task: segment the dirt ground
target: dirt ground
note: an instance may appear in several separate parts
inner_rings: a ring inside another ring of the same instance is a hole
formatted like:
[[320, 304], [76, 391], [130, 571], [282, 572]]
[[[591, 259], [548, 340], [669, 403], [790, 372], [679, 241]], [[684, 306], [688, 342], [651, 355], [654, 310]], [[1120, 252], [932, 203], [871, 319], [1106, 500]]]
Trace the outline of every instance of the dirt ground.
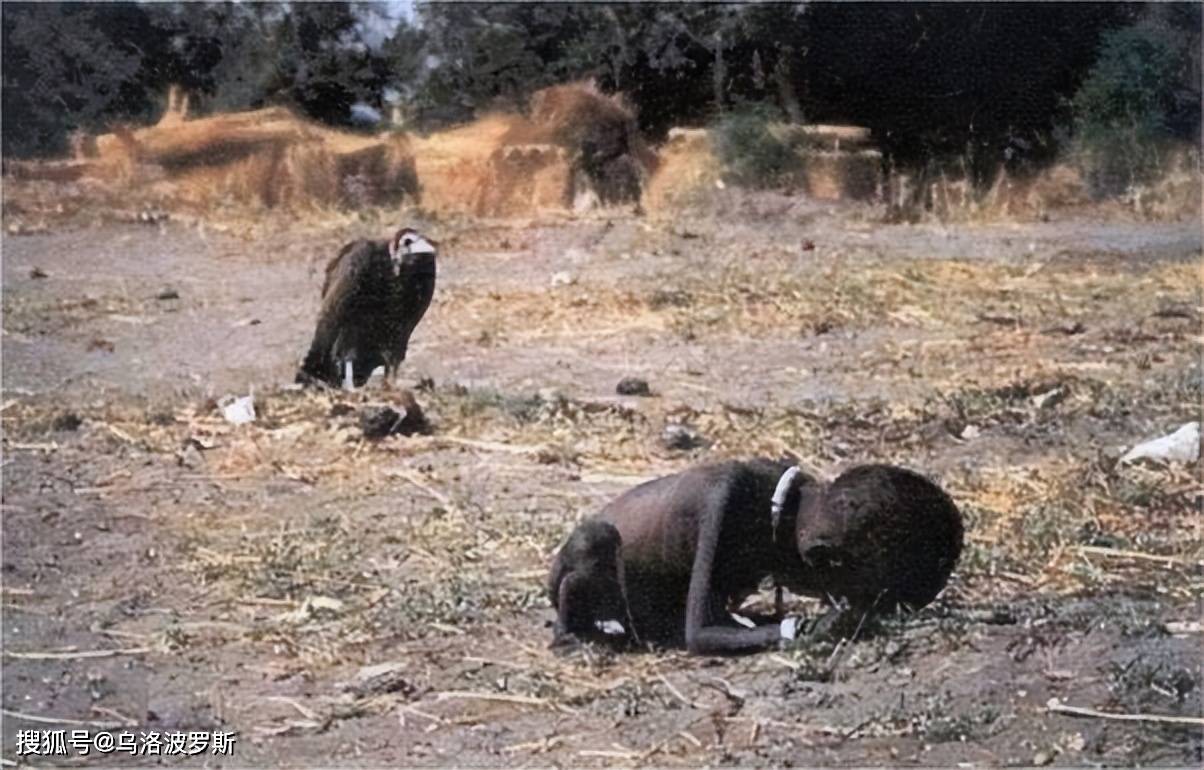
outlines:
[[[1116, 464], [1123, 449], [1199, 418], [1201, 395], [1200, 225], [1063, 219], [1037, 224], [885, 225], [872, 209], [809, 204], [779, 196], [734, 196], [720, 211], [655, 222], [624, 214], [511, 222], [405, 220], [442, 242], [436, 300], [414, 337], [403, 375], [434, 423], [433, 435], [365, 442], [355, 410], [396, 397], [375, 380], [357, 394], [300, 392], [288, 385], [312, 331], [323, 262], [349, 237], [383, 237], [398, 223], [380, 213], [321, 225], [276, 220], [225, 228], [178, 221], [65, 220], [3, 239], [3, 757], [15, 762], [15, 731], [70, 720], [135, 730], [237, 730], [230, 766], [408, 766], [1196, 765], [1202, 760], [1201, 726], [1077, 716], [1050, 710], [1050, 702], [1115, 714], [1200, 717], [1201, 467]], [[558, 656], [547, 650], [552, 615], [542, 588], [549, 556], [575, 522], [633, 483], [710, 459], [791, 454], [824, 475], [863, 461], [890, 460], [927, 473], [948, 488], [968, 519], [968, 544], [949, 588], [932, 608], [836, 647], [814, 644], [732, 659], [691, 658], [670, 650], [621, 656], [589, 649]], [[232, 427], [214, 409], [213, 398], [252, 392], [259, 415], [254, 425]], [[703, 442], [693, 450], [668, 449], [661, 436], [669, 423], [687, 425]], [[652, 397], [616, 396], [615, 384], [627, 375], [648, 379]]]

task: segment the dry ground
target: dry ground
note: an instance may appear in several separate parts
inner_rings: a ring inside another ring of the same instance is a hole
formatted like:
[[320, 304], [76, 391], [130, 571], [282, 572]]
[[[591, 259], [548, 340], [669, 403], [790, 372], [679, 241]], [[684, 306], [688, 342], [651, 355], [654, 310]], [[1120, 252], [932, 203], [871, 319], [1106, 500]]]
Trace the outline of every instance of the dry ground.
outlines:
[[[1201, 760], [1201, 727], [1053, 714], [1049, 700], [1114, 713], [1200, 716], [1200, 544], [1198, 467], [1117, 467], [1120, 449], [1200, 417], [1200, 225], [1072, 220], [1029, 225], [887, 226], [869, 209], [822, 207], [773, 196], [733, 196], [721, 214], [654, 223], [626, 215], [520, 222], [415, 221], [443, 243], [439, 289], [403, 369], [435, 424], [433, 436], [364, 442], [348, 408], [391, 398], [375, 381], [358, 394], [300, 392], [287, 387], [312, 328], [322, 264], [346, 238], [384, 234], [395, 224], [377, 214], [318, 227], [275, 220], [217, 229], [168, 219], [150, 224], [64, 217], [30, 228], [9, 208], [4, 243], [3, 406], [4, 757], [30, 716], [155, 729], [235, 729], [240, 735], [232, 765], [536, 765], [1195, 764]], [[792, 453], [823, 474], [871, 459], [900, 462], [941, 480], [969, 520], [968, 548], [944, 597], [917, 617], [835, 649], [815, 645], [734, 659], [690, 659], [678, 653], [552, 655], [543, 585], [548, 556], [577, 519], [638, 480], [713, 458]], [[260, 418], [234, 429], [213, 409], [212, 398], [253, 390]], [[688, 452], [663, 447], [666, 423], [689, 424], [707, 443]], [[621, 376], [646, 377], [652, 398], [614, 395]], [[362, 667], [382, 664], [388, 673], [356, 683]]]

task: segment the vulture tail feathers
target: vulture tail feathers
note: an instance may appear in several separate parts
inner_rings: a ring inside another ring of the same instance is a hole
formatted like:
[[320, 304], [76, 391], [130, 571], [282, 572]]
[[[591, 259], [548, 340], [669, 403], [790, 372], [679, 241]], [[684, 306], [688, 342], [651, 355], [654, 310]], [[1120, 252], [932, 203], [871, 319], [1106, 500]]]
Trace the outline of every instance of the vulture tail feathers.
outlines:
[[322, 384], [333, 386], [338, 386], [340, 382], [339, 374], [332, 365], [330, 354], [330, 348], [319, 329], [295, 379], [296, 383], [305, 385]]

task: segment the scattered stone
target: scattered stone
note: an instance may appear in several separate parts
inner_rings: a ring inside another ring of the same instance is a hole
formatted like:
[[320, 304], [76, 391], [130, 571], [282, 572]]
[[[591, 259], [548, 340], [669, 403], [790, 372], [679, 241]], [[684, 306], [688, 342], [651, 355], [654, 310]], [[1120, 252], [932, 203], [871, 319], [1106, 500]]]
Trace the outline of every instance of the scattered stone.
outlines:
[[172, 300], [178, 300], [180, 297], [178, 291], [172, 288], [167, 288], [156, 295], [156, 299], [161, 301]]
[[553, 387], [546, 387], [540, 389], [537, 393], [538, 399], [544, 403], [557, 404], [567, 401], [567, 399], [561, 391]]
[[181, 467], [193, 470], [198, 468], [204, 464], [204, 458], [200, 450], [196, 444], [189, 440], [182, 449], [176, 453], [177, 464]]
[[353, 680], [344, 685], [343, 690], [359, 697], [364, 697], [399, 692], [407, 696], [416, 693], [416, 688], [404, 677], [408, 667], [402, 662], [388, 662], [360, 668]]
[[705, 445], [706, 441], [695, 429], [682, 424], [672, 423], [665, 426], [661, 439], [664, 446], [672, 450], [691, 450]]
[[398, 406], [400, 410], [387, 406], [370, 406], [360, 410], [360, 425], [364, 438], [375, 440], [384, 438], [391, 435], [400, 435], [407, 436], [430, 433], [430, 426], [421, 408], [411, 392], [407, 390], [400, 393]]
[[660, 310], [669, 307], [686, 307], [690, 305], [692, 301], [691, 296], [685, 290], [674, 288], [663, 288], [655, 290], [648, 300], [649, 307], [653, 310]]
[[165, 427], [175, 424], [175, 415], [168, 411], [156, 411], [147, 414], [147, 420], [150, 424]]
[[1057, 324], [1043, 329], [1043, 333], [1048, 334], [1060, 334], [1068, 336], [1072, 336], [1084, 333], [1086, 329], [1085, 325], [1078, 321], [1077, 322]]
[[1051, 408], [1062, 402], [1068, 394], [1066, 389], [1061, 387], [1056, 387], [1042, 393], [1036, 394], [1031, 397], [1031, 401], [1037, 409]]
[[383, 438], [393, 434], [402, 420], [404, 415], [389, 407], [371, 406], [360, 410], [360, 425], [364, 438], [374, 440]]
[[811, 240], [804, 240], [801, 245], [802, 251], [812, 251], [816, 248], [815, 243]]
[[29, 277], [32, 279], [44, 279], [48, 278], [48, 274], [39, 267], [35, 267], [30, 270]]
[[86, 349], [89, 352], [102, 351], [108, 353], [114, 352], [115, 348], [114, 344], [109, 340], [101, 338], [95, 338], [90, 341]]
[[59, 415], [52, 421], [52, 428], [56, 431], [74, 432], [80, 428], [83, 422], [82, 418], [76, 414], [71, 412], [67, 412]]
[[652, 395], [650, 387], [648, 383], [645, 379], [634, 377], [625, 377], [619, 381], [616, 387], [616, 391], [619, 395], [648, 397]]
[[980, 313], [976, 316], [979, 321], [1003, 326], [1020, 327], [1022, 322], [1018, 317], [1009, 315]]
[[331, 597], [318, 595], [316, 596], [307, 596], [300, 605], [294, 610], [280, 614], [276, 619], [281, 622], [292, 623], [303, 623], [312, 619], [335, 616], [342, 612], [345, 605], [341, 600]]
[[1199, 457], [1200, 443], [1200, 422], [1192, 422], [1183, 425], [1174, 433], [1136, 445], [1120, 459], [1120, 463], [1130, 463], [1140, 459], [1148, 459], [1173, 462], [1195, 463]]

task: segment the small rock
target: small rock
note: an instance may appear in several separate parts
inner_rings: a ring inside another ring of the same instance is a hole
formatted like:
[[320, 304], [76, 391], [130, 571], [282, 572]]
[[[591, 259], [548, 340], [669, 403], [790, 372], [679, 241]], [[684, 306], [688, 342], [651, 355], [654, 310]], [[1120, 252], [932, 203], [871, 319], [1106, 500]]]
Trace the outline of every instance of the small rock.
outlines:
[[813, 251], [815, 248], [815, 243], [810, 240], [803, 240], [801, 247], [803, 251]]
[[95, 338], [90, 341], [86, 349], [88, 352], [101, 351], [108, 353], [114, 352], [115, 348], [114, 344], [109, 340], [101, 338]]
[[563, 402], [567, 400], [563, 393], [557, 389], [552, 387], [546, 387], [540, 389], [537, 393], [539, 400], [543, 402], [555, 404]]
[[360, 425], [364, 438], [372, 440], [380, 439], [392, 435], [408, 436], [429, 433], [430, 426], [421, 408], [409, 390], [401, 392], [398, 405], [400, 410], [387, 406], [372, 406], [363, 408], [360, 413]]
[[1051, 764], [1054, 759], [1054, 753], [1049, 751], [1040, 751], [1033, 757], [1033, 766], [1045, 766]]
[[30, 270], [29, 277], [32, 279], [43, 279], [48, 278], [48, 274], [39, 267], [35, 267]]
[[1035, 395], [1031, 397], [1031, 401], [1037, 409], [1051, 408], [1064, 400], [1068, 392], [1063, 387], [1056, 387], [1052, 389]]
[[387, 662], [360, 668], [352, 681], [345, 684], [343, 689], [359, 697], [399, 692], [408, 695], [415, 693], [415, 688], [404, 676], [407, 669], [406, 664], [401, 662]]
[[1129, 463], [1141, 459], [1148, 459], [1175, 462], [1194, 463], [1199, 458], [1200, 444], [1200, 422], [1192, 422], [1183, 425], [1178, 430], [1171, 434], [1136, 445], [1120, 459], [1120, 463]]
[[178, 291], [172, 288], [167, 288], [156, 295], [156, 299], [161, 301], [170, 300], [176, 300], [180, 298]]
[[619, 395], [648, 397], [652, 395], [650, 387], [648, 383], [645, 379], [634, 377], [625, 377], [619, 381], [616, 387], [616, 391]]
[[654, 310], [658, 310], [669, 307], [685, 307], [690, 305], [692, 301], [692, 297], [684, 290], [675, 288], [659, 288], [652, 293], [647, 302], [650, 308]]
[[163, 427], [175, 424], [175, 415], [168, 411], [156, 411], [147, 413], [147, 420], [150, 424]]
[[1086, 326], [1079, 321], [1075, 321], [1071, 323], [1063, 323], [1048, 327], [1042, 331], [1046, 334], [1060, 334], [1068, 336], [1072, 336], [1084, 333], [1086, 330]]
[[196, 469], [204, 464], [204, 458], [197, 446], [190, 442], [185, 445], [181, 450], [176, 453], [177, 464], [181, 467], [189, 469]]
[[960, 438], [967, 441], [978, 437], [981, 432], [977, 426], [973, 425], [966, 425], [960, 433]]
[[331, 407], [328, 413], [329, 417], [335, 418], [347, 415], [355, 412], [355, 407], [344, 402], [336, 402]]
[[59, 415], [53, 420], [52, 425], [53, 430], [72, 432], [78, 430], [84, 421], [76, 414], [71, 412], [67, 412]]
[[661, 439], [664, 446], [669, 449], [676, 450], [688, 450], [704, 446], [706, 441], [696, 430], [686, 425], [671, 423], [664, 428]]
[[344, 603], [339, 599], [319, 595], [317, 596], [307, 596], [298, 608], [281, 614], [275, 620], [290, 623], [303, 623], [312, 619], [338, 615], [344, 608]]
[[375, 406], [362, 409], [360, 413], [360, 425], [364, 438], [372, 440], [380, 439], [393, 434], [403, 418], [403, 415], [390, 407], [381, 407]]

